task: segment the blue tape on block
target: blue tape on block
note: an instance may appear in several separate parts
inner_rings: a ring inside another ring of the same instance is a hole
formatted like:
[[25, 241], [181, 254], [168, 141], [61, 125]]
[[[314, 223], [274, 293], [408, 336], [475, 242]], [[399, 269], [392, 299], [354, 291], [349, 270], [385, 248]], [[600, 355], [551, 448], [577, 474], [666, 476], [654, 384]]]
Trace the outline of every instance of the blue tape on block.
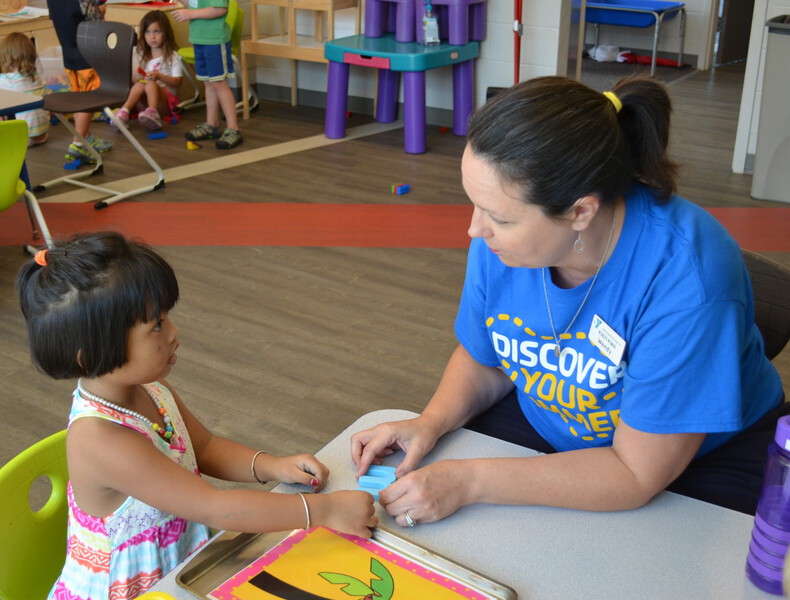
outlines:
[[167, 133], [165, 132], [155, 132], [149, 134], [148, 137], [149, 140], [163, 139], [167, 137]]
[[379, 465], [371, 465], [366, 473], [366, 476], [371, 476], [389, 480], [390, 483], [396, 481], [396, 476], [395, 474], [396, 468], [387, 466]]
[[396, 480], [395, 472], [396, 468], [380, 465], [371, 465], [365, 475], [359, 477], [358, 484], [358, 490], [364, 491], [372, 494], [377, 502], [379, 498], [379, 491], [387, 487]]
[[391, 481], [381, 478], [365, 475], [359, 477], [358, 483], [360, 487], [363, 487], [375, 489], [383, 489], [389, 485]]

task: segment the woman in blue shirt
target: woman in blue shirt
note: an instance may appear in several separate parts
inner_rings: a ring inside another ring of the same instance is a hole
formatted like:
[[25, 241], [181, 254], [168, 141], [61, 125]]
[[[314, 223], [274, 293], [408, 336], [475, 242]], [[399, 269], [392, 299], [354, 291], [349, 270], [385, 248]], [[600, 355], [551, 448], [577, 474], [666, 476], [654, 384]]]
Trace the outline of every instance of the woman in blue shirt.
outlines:
[[[459, 342], [434, 396], [418, 418], [376, 426], [352, 437], [352, 456], [360, 475], [380, 457], [400, 448], [406, 452], [395, 483], [379, 494], [381, 502], [401, 526], [438, 520], [469, 503], [527, 504], [610, 511], [639, 508], [664, 488], [745, 512], [755, 512], [766, 451], [779, 416], [786, 413], [780, 377], [765, 355], [754, 317], [751, 287], [738, 245], [708, 212], [674, 195], [676, 166], [667, 156], [671, 103], [664, 85], [648, 78], [626, 78], [603, 94], [563, 77], [543, 77], [524, 82], [496, 96], [473, 116], [462, 162], [462, 183], [474, 207], [466, 279], [454, 330]], [[544, 452], [535, 457], [442, 461], [415, 469], [440, 436], [463, 426]]]

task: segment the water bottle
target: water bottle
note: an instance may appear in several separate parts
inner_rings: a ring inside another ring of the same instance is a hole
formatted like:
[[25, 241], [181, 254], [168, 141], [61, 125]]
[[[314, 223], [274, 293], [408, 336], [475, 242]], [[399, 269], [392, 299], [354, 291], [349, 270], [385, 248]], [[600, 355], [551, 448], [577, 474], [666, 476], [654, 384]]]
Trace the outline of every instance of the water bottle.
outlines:
[[433, 11], [431, 2], [428, 0], [426, 3], [426, 8], [423, 17], [423, 30], [422, 43], [426, 46], [433, 46], [441, 44], [440, 43], [438, 21]]
[[790, 539], [790, 416], [783, 416], [778, 420], [774, 441], [769, 448], [761, 493], [758, 504], [747, 558], [746, 569], [747, 577], [758, 587], [767, 592], [778, 595], [782, 594], [783, 567]]

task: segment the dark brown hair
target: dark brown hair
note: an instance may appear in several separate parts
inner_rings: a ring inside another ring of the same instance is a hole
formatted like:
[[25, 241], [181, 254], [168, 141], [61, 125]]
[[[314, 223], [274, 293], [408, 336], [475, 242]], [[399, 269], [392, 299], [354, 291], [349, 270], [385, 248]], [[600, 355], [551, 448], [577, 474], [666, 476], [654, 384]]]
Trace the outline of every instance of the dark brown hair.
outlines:
[[149, 246], [141, 242], [126, 239], [115, 231], [73, 235], [68, 241], [55, 243], [45, 254], [46, 267], [31, 259], [22, 266], [17, 276], [17, 284], [22, 312], [26, 320], [31, 355], [36, 366], [55, 379], [101, 376], [123, 365], [127, 360], [127, 339], [129, 330], [139, 322], [150, 322], [175, 306], [179, 296], [177, 280], [171, 266]]
[[547, 215], [556, 216], [565, 213], [577, 199], [587, 195], [597, 195], [604, 204], [611, 203], [626, 192], [633, 183], [640, 182], [651, 188], [657, 200], [664, 201], [675, 191], [676, 165], [667, 156], [671, 107], [669, 96], [664, 85], [650, 78], [634, 77], [621, 79], [612, 89], [623, 106], [619, 112], [608, 97], [574, 80], [563, 77], [539, 77], [518, 84], [498, 94], [477, 111], [471, 119], [467, 141], [475, 155], [489, 163], [504, 180], [522, 188], [523, 201], [542, 206]]
[[163, 61], [178, 60], [174, 55], [178, 50], [178, 46], [175, 40], [175, 36], [168, 18], [164, 12], [159, 10], [154, 10], [146, 13], [141, 20], [139, 27], [138, 44], [137, 48], [141, 63], [141, 68], [152, 58], [152, 50], [145, 40], [145, 32], [151, 24], [157, 24], [161, 28], [163, 35]]

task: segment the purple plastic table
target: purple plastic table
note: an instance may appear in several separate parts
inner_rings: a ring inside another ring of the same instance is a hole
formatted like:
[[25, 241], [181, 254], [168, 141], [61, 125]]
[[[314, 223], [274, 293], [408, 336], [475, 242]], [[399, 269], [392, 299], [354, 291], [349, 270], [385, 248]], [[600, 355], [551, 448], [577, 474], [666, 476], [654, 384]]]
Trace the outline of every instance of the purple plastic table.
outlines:
[[328, 41], [325, 45], [325, 56], [329, 62], [325, 128], [325, 136], [336, 139], [345, 137], [345, 126], [348, 98], [348, 84], [350, 65], [378, 68], [378, 101], [376, 111], [376, 121], [391, 122], [395, 121], [400, 71], [404, 73], [404, 145], [406, 153], [417, 154], [426, 152], [426, 102], [425, 71], [445, 66], [453, 66], [453, 133], [466, 136], [469, 118], [474, 108], [474, 60], [479, 54], [479, 44], [475, 41], [458, 47], [443, 41], [439, 46], [426, 47], [416, 43], [401, 43], [396, 41], [394, 34], [389, 33], [377, 39], [359, 35]]

